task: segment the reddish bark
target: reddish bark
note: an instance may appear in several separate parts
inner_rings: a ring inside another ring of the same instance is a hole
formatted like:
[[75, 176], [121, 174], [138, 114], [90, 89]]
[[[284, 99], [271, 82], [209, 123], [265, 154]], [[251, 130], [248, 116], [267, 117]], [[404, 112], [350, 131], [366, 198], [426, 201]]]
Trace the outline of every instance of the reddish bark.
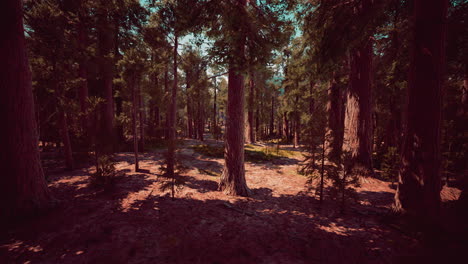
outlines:
[[247, 135], [246, 142], [249, 143], [255, 143], [255, 132], [254, 127], [255, 129], [254, 122], [254, 105], [255, 89], [254, 76], [253, 71], [249, 72], [249, 85], [248, 106], [248, 119], [247, 128], [248, 130], [246, 134]]
[[46, 206], [51, 199], [45, 180], [39, 156], [37, 126], [35, 121], [34, 104], [32, 89], [31, 74], [28, 61], [24, 35], [22, 1], [16, 0], [5, 0], [0, 2], [0, 49], [0, 90], [2, 94], [0, 98], [0, 118], [6, 126], [0, 130], [0, 144], [3, 148], [0, 152], [0, 170], [3, 174], [0, 178], [0, 209], [2, 218], [27, 213]]
[[395, 197], [395, 210], [423, 216], [429, 221], [438, 219], [441, 202], [440, 194], [441, 186], [440, 164], [441, 120], [443, 73], [445, 62], [445, 45], [444, 45], [446, 30], [445, 22], [447, 14], [448, 0], [433, 0], [429, 1], [415, 0], [412, 19], [414, 24], [408, 91], [408, 102], [404, 144], [402, 152], [402, 164], [400, 168], [398, 188]]
[[106, 136], [101, 139], [104, 143], [104, 147], [103, 151], [106, 153], [112, 153], [114, 148], [114, 110], [113, 87], [113, 63], [112, 59], [113, 45], [113, 27], [109, 20], [109, 11], [107, 10], [105, 2], [102, 2], [103, 8], [102, 6], [103, 13], [99, 14], [98, 41], [100, 62], [99, 65], [100, 75], [103, 89], [103, 93], [105, 101], [102, 105], [102, 129], [101, 133]]
[[328, 90], [328, 96], [327, 109], [328, 115], [326, 133], [326, 140], [325, 149], [326, 155], [330, 161], [335, 161], [339, 159], [341, 154], [341, 150], [343, 143], [343, 128], [344, 124], [343, 111], [343, 106], [342, 93], [338, 87], [334, 75], [333, 76], [330, 82]]
[[[168, 141], [167, 167], [167, 173], [168, 177], [172, 178], [173, 183], [175, 179], [175, 172], [175, 162], [176, 140], [176, 122], [177, 100], [178, 76], [177, 70], [178, 68], [177, 54], [178, 44], [178, 36], [176, 35], [174, 40], [173, 61], [173, 67], [174, 79], [172, 91], [171, 96], [171, 103], [169, 108], [168, 133]], [[172, 196], [174, 199], [175, 192], [174, 188], [174, 184], [172, 184]]]
[[360, 47], [353, 50], [350, 56], [350, 84], [347, 92], [344, 126], [344, 137], [342, 150], [346, 153], [350, 160], [346, 162], [348, 165], [345, 171], [360, 173], [365, 176], [373, 174], [371, 154], [372, 156], [372, 135], [373, 131], [372, 120], [371, 76], [372, 48], [372, 42], [370, 39]]
[[[244, 82], [244, 78], [240, 71], [242, 66], [235, 62], [231, 62], [229, 67], [228, 84], [228, 91], [227, 114], [225, 138], [225, 148], [224, 152], [225, 162], [219, 185], [220, 190], [229, 195], [249, 196], [250, 191], [246, 183], [244, 161]], [[238, 32], [241, 26], [235, 23], [236, 33], [241, 35], [237, 39], [233, 45], [236, 54], [242, 62], [245, 55], [245, 36]], [[243, 13], [246, 5], [246, 0], [238, 0], [238, 6], [240, 13]]]
[[130, 77], [129, 84], [132, 96], [132, 105], [133, 103], [132, 112], [132, 130], [133, 136], [134, 154], [135, 172], [138, 172], [139, 168], [138, 147], [138, 136], [137, 121], [137, 117], [138, 107], [139, 109], [137, 93], [135, 86], [135, 76], [133, 73]]
[[219, 139], [218, 138], [218, 132], [217, 115], [217, 88], [216, 77], [214, 80], [214, 91], [213, 108], [213, 135], [215, 140]]

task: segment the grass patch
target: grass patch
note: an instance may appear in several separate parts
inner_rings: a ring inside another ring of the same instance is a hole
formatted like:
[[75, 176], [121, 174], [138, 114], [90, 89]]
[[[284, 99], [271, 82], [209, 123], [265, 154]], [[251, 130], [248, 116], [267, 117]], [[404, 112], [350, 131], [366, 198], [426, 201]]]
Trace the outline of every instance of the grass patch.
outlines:
[[[245, 157], [246, 161], [257, 163], [262, 162], [266, 162], [275, 160], [283, 158], [293, 158], [297, 156], [297, 152], [278, 149], [273, 146], [260, 146], [248, 144], [245, 147]], [[191, 147], [195, 151], [203, 155], [215, 158], [224, 158], [224, 148], [220, 146], [196, 145]]]

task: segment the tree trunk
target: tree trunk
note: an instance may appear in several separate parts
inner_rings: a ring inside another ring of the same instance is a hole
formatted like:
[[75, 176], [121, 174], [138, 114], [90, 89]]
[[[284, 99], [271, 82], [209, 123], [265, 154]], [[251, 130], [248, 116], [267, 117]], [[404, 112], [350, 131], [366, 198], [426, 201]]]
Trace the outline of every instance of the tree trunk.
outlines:
[[60, 133], [62, 138], [64, 156], [65, 160], [65, 166], [67, 170], [72, 170], [74, 167], [73, 162], [73, 158], [71, 144], [68, 128], [68, 122], [66, 114], [62, 108], [59, 112]]
[[252, 71], [250, 71], [249, 74], [249, 86], [248, 107], [248, 127], [247, 138], [246, 142], [249, 143], [255, 143], [255, 139], [254, 112], [254, 102], [255, 90], [254, 75]]
[[327, 108], [328, 116], [326, 132], [326, 143], [325, 147], [326, 155], [329, 161], [338, 161], [341, 155], [341, 150], [343, 143], [343, 132], [344, 120], [342, 115], [343, 105], [342, 94], [336, 83], [335, 77], [333, 73], [333, 77], [329, 84]]
[[402, 153], [402, 162], [399, 174], [399, 182], [395, 198], [395, 210], [402, 212], [419, 215], [430, 221], [435, 221], [439, 217], [441, 201], [440, 195], [441, 185], [440, 166], [441, 162], [440, 151], [441, 117], [443, 73], [445, 62], [445, 47], [444, 43], [446, 30], [445, 25], [448, 4], [448, 0], [433, 0], [429, 1], [415, 0], [413, 12], [414, 26], [408, 90], [407, 123], [405, 129], [405, 135]]
[[272, 94], [271, 101], [271, 105], [270, 122], [270, 134], [269, 132], [270, 137], [273, 137], [274, 135], [274, 101], [275, 103], [274, 98], [274, 97]]
[[[169, 140], [169, 131], [170, 123], [169, 125], [170, 113], [170, 103], [168, 107], [166, 107], [165, 117], [165, 121], [164, 136], [166, 140]], [[168, 63], [167, 63], [165, 67], [164, 81], [165, 93], [167, 95], [169, 95], [170, 91], [169, 90]], [[169, 98], [168, 99], [169, 101]]]
[[218, 139], [218, 135], [217, 114], [217, 88], [216, 77], [214, 80], [214, 92], [213, 109], [213, 136], [216, 141]]
[[86, 25], [84, 21], [85, 17], [85, 11], [81, 4], [79, 4], [78, 9], [78, 18], [79, 20], [77, 24], [77, 35], [76, 37], [78, 42], [80, 55], [79, 64], [78, 75], [80, 79], [80, 83], [78, 93], [81, 115], [81, 128], [83, 132], [85, 138], [89, 137], [89, 127], [90, 125], [88, 121], [87, 111], [88, 109], [88, 101], [87, 103], [89, 93], [88, 84], [87, 60], [86, 59], [87, 54], [86, 50], [88, 47], [88, 33], [86, 29]]
[[45, 180], [39, 156], [37, 125], [35, 121], [33, 93], [24, 35], [22, 1], [16, 0], [5, 0], [0, 2], [0, 33], [1, 37], [0, 42], [0, 87], [1, 94], [0, 99], [0, 118], [3, 124], [9, 124], [0, 130], [0, 144], [3, 148], [0, 152], [0, 170], [3, 174], [0, 178], [0, 203], [1, 219], [32, 212], [47, 205], [51, 199]]
[[200, 141], [204, 141], [204, 110], [202, 98], [203, 97], [199, 96], [198, 105], [198, 138]]
[[283, 115], [283, 135], [286, 141], [286, 143], [289, 143], [289, 122], [287, 116], [287, 112], [284, 112]]
[[[294, 112], [294, 129], [293, 144], [293, 148], [295, 148], [299, 146], [299, 142], [300, 126], [300, 114], [298, 109], [296, 109]], [[295, 107], [297, 108], [299, 103], [299, 98], [300, 97], [296, 96], [295, 101], [296, 106]]]
[[105, 101], [102, 105], [102, 123], [103, 131], [100, 132], [104, 135], [101, 139], [103, 146], [103, 151], [106, 153], [112, 153], [114, 150], [114, 110], [113, 87], [113, 63], [112, 59], [113, 45], [113, 27], [108, 19], [109, 12], [105, 6], [106, 5], [105, 1], [101, 0], [103, 6], [101, 9], [105, 11], [99, 15], [98, 39], [99, 53], [99, 58], [100, 62], [99, 64], [100, 76], [103, 88], [104, 97]]
[[168, 122], [169, 126], [168, 125], [169, 130], [168, 137], [169, 135], [169, 140], [167, 160], [167, 173], [168, 177], [172, 179], [173, 184], [172, 185], [172, 198], [174, 198], [175, 193], [174, 189], [175, 171], [175, 162], [176, 140], [176, 121], [177, 99], [178, 77], [177, 71], [178, 65], [177, 60], [178, 38], [177, 34], [175, 37], [174, 44], [173, 59], [174, 63], [173, 64], [174, 80], [171, 97], [171, 102], [169, 110], [169, 118]]
[[137, 117], [137, 111], [139, 110], [137, 92], [135, 86], [136, 77], [135, 79], [135, 74], [134, 72], [130, 78], [130, 83], [129, 83], [132, 95], [132, 105], [133, 103], [132, 112], [132, 126], [133, 138], [134, 152], [135, 172], [139, 171], [138, 147], [138, 138]]
[[347, 100], [344, 125], [344, 136], [342, 149], [347, 158], [346, 165], [346, 173], [357, 173], [366, 176], [370, 176], [373, 172], [371, 155], [372, 153], [372, 109], [371, 86], [372, 41], [370, 39], [361, 47], [351, 52], [350, 59], [351, 66], [350, 75], [350, 84], [347, 91]]
[[[244, 78], [240, 71], [244, 62], [245, 54], [245, 36], [241, 34], [233, 44], [236, 55], [241, 59], [236, 62], [231, 61], [229, 69], [228, 80], [227, 116], [225, 138], [225, 151], [224, 149], [225, 163], [219, 185], [220, 190], [229, 195], [249, 196], [250, 191], [246, 183], [244, 161], [244, 124], [245, 120], [244, 113]], [[246, 0], [238, 0], [238, 7], [241, 14], [245, 12]], [[240, 25], [236, 23], [233, 25], [240, 31]], [[238, 35], [243, 33], [236, 32]]]
[[136, 83], [137, 94], [138, 106], [137, 110], [138, 110], [139, 123], [139, 127], [140, 139], [139, 141], [140, 151], [144, 151], [145, 144], [144, 137], [145, 137], [144, 132], [144, 118], [145, 120], [144, 111], [144, 104], [141, 92], [141, 88], [140, 85], [141, 83], [140, 76], [137, 76]]

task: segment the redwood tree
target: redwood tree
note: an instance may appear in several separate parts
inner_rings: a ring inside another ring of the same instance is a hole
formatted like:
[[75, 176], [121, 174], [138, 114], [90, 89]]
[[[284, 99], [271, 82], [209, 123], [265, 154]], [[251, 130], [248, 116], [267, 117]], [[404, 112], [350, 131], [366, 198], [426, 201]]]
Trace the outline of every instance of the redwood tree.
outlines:
[[402, 161], [399, 174], [399, 181], [397, 191], [395, 195], [395, 209], [400, 212], [405, 212], [427, 217], [432, 220], [437, 219], [440, 211], [441, 200], [440, 196], [441, 184], [440, 168], [441, 116], [443, 73], [445, 62], [445, 47], [444, 43], [446, 31], [445, 23], [447, 12], [448, 0], [433, 0], [427, 1], [415, 0], [413, 10], [413, 33], [409, 80], [407, 113], [404, 144], [401, 157]]
[[351, 165], [346, 168], [347, 172], [358, 171], [364, 175], [368, 175], [372, 173], [372, 130], [372, 109], [371, 84], [372, 40], [368, 39], [362, 46], [351, 51], [350, 58], [350, 67], [349, 86], [346, 92], [346, 105], [344, 127], [343, 152], [348, 153], [351, 160], [346, 163]]
[[[218, 188], [225, 193], [231, 195], [249, 196], [250, 191], [246, 183], [244, 161], [244, 125], [245, 121], [244, 112], [244, 78], [241, 71], [242, 63], [245, 63], [245, 49], [246, 37], [240, 30], [241, 21], [235, 21], [232, 26], [233, 31], [237, 33], [231, 47], [233, 51], [234, 55], [229, 63], [228, 87], [227, 115], [225, 137], [225, 151], [224, 149], [225, 164]], [[246, 0], [238, 0], [235, 7], [238, 15], [235, 20], [240, 20], [245, 14]]]
[[22, 1], [18, 0], [5, 0], [0, 2], [0, 33], [2, 37], [0, 42], [0, 90], [3, 94], [0, 98], [0, 117], [5, 127], [0, 130], [0, 144], [2, 148], [0, 155], [0, 169], [2, 173], [0, 180], [0, 209], [2, 217], [23, 213], [46, 205], [51, 198], [45, 180], [39, 156], [38, 137], [34, 111], [34, 104], [32, 91], [31, 74], [29, 68], [24, 35]]

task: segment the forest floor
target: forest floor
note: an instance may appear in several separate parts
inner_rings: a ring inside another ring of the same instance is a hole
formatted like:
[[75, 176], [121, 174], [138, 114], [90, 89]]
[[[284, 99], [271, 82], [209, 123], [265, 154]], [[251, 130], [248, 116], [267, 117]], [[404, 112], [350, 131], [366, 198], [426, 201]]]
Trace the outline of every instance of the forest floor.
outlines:
[[[388, 210], [393, 200], [394, 190], [391, 183], [367, 178], [358, 189], [359, 202], [349, 204], [342, 214], [337, 204], [326, 196], [321, 208], [314, 192], [309, 192], [306, 183], [306, 178], [296, 172], [303, 158], [301, 151], [288, 146], [281, 146], [281, 150], [285, 150], [285, 156], [265, 161], [245, 163], [247, 183], [253, 193], [249, 198], [228, 196], [216, 190], [224, 159], [200, 154], [196, 149], [201, 143], [194, 140], [184, 140], [179, 149], [179, 161], [188, 169], [182, 176], [187, 180], [185, 186], [177, 191], [175, 200], [171, 199], [168, 191], [160, 191], [162, 178], [158, 176], [164, 150], [159, 149], [141, 154], [140, 167], [150, 173], [134, 173], [133, 153], [118, 153], [116, 168], [121, 173], [110, 188], [100, 189], [90, 186], [90, 175], [95, 169], [91, 166], [69, 172], [57, 171], [48, 176], [49, 186], [53, 194], [60, 202], [58, 207], [45, 214], [17, 223], [0, 236], [0, 263], [348, 263], [399, 263], [433, 259], [431, 254], [418, 238], [418, 234], [405, 232], [405, 228], [388, 220]], [[456, 200], [459, 194], [458, 188], [445, 188], [442, 193], [443, 200]], [[223, 143], [209, 140], [205, 144], [221, 147]], [[460, 247], [454, 245], [452, 251], [460, 251]]]

